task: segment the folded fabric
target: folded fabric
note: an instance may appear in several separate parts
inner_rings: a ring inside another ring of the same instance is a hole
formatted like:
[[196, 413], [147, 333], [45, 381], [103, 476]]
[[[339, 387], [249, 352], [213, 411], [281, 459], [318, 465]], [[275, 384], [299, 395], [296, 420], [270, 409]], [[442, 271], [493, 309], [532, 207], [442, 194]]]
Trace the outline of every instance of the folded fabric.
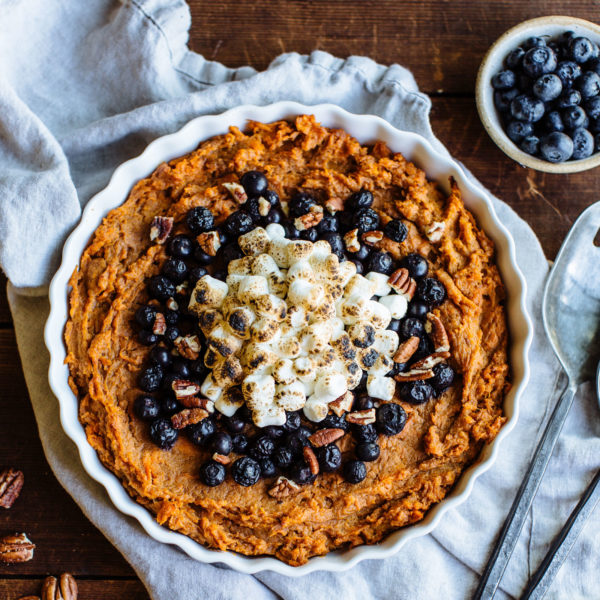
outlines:
[[[78, 220], [82, 206], [106, 184], [115, 166], [139, 153], [154, 138], [174, 131], [194, 116], [217, 113], [240, 104], [264, 104], [286, 99], [312, 104], [331, 101], [352, 112], [378, 114], [397, 127], [422, 134], [441, 152], [447, 151], [433, 135], [429, 121], [430, 100], [419, 92], [411, 73], [397, 65], [383, 66], [361, 56], [342, 60], [320, 51], [306, 56], [291, 54], [281, 55], [261, 74], [249, 68], [228, 69], [187, 50], [188, 8], [181, 0], [132, 0], [121, 4], [104, 0], [56, 3], [25, 0], [6, 4], [0, 26], [0, 49], [3, 59], [0, 75], [0, 196], [0, 262], [10, 279], [9, 298], [25, 375], [46, 455], [57, 478], [86, 514], [131, 563], [155, 600], [278, 598], [294, 599], [323, 598], [333, 593], [348, 599], [469, 597], [520, 482], [530, 456], [561, 385], [560, 370], [545, 339], [540, 318], [540, 299], [548, 264], [532, 231], [504, 202], [493, 200], [500, 218], [515, 238], [518, 262], [528, 281], [528, 307], [537, 329], [530, 355], [532, 378], [522, 399], [518, 425], [502, 446], [496, 464], [475, 483], [469, 500], [446, 516], [432, 534], [409, 542], [394, 558], [363, 562], [344, 574], [318, 572], [295, 580], [267, 572], [254, 577], [193, 561], [177, 549], [153, 541], [135, 521], [116, 511], [103, 489], [84, 473], [74, 446], [63, 433], [58, 418], [58, 406], [47, 385], [48, 356], [42, 349], [42, 330], [49, 309], [43, 290], [58, 263], [62, 241]], [[600, 422], [591, 389], [584, 387], [576, 400], [497, 597], [517, 596], [543, 556], [545, 549], [600, 464]], [[596, 512], [590, 520], [551, 589], [548, 598], [597, 598], [597, 552], [593, 544], [600, 531], [600, 517]]]

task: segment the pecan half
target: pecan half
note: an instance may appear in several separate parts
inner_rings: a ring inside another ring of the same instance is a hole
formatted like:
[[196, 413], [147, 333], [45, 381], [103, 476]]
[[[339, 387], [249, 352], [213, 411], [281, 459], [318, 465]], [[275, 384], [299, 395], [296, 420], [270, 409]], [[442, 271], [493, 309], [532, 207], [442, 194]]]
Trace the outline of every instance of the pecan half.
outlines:
[[344, 207], [344, 204], [341, 198], [335, 197], [336, 198], [331, 198], [326, 201], [324, 205], [328, 212], [333, 215], [337, 212], [342, 211]]
[[358, 236], [359, 230], [357, 229], [352, 229], [345, 234], [343, 238], [346, 248], [350, 252], [358, 252], [361, 247], [360, 241]]
[[172, 217], [155, 216], [151, 224], [150, 231], [150, 240], [155, 241], [160, 244], [164, 244], [172, 230], [174, 221]]
[[353, 412], [346, 415], [346, 421], [353, 424], [364, 425], [371, 424], [376, 421], [376, 413], [375, 408], [371, 408], [371, 409]]
[[354, 399], [352, 392], [348, 391], [346, 393], [335, 400], [329, 403], [329, 407], [339, 418], [346, 412], [350, 411], [352, 407]]
[[248, 197], [242, 185], [238, 183], [232, 182], [228, 182], [221, 185], [226, 188], [233, 198], [235, 200], [240, 204], [243, 204], [247, 201]]
[[206, 398], [193, 396], [185, 396], [183, 397], [179, 397], [178, 400], [185, 408], [201, 408], [205, 410], [210, 414], [214, 413], [214, 402]]
[[63, 573], [58, 581], [56, 577], [49, 576], [45, 579], [42, 588], [42, 600], [77, 600], [78, 596], [78, 589], [77, 584], [73, 576], [68, 573]]
[[192, 360], [196, 360], [199, 356], [201, 347], [198, 337], [195, 335], [190, 336], [181, 337], [175, 338], [174, 345], [180, 355], [185, 358]]
[[361, 238], [364, 243], [368, 245], [372, 246], [376, 244], [381, 241], [384, 237], [383, 231], [377, 230], [372, 230], [374, 231], [369, 231], [362, 234]]
[[174, 392], [177, 399], [180, 400], [183, 398], [193, 396], [200, 391], [200, 384], [188, 380], [182, 379], [177, 379], [172, 382], [171, 386]]
[[268, 489], [268, 494], [277, 500], [281, 500], [293, 494], [297, 493], [300, 489], [299, 485], [283, 476], [280, 476], [276, 481], [274, 486], [269, 490]]
[[417, 286], [415, 280], [410, 277], [409, 271], [405, 268], [400, 268], [389, 276], [388, 283], [397, 293], [404, 296], [409, 302], [413, 297]]
[[442, 237], [446, 227], [446, 222], [440, 222], [434, 221], [432, 225], [428, 229], [426, 233], [429, 240], [434, 243], [440, 241]]
[[413, 336], [401, 343], [392, 360], [396, 363], [407, 363], [417, 350], [421, 339], [417, 336]]
[[19, 534], [9, 535], [0, 538], [0, 562], [7, 563], [22, 563], [31, 560], [33, 557], [35, 546], [27, 537], [23, 532]]
[[345, 435], [345, 431], [340, 428], [330, 428], [319, 430], [307, 438], [315, 447], [320, 447], [325, 446], [337, 440]]
[[399, 373], [394, 376], [394, 379], [399, 382], [408, 382], [413, 381], [430, 379], [434, 376], [434, 372], [430, 369], [411, 369], [410, 371]]
[[266, 217], [270, 211], [271, 210], [271, 206], [270, 202], [263, 197], [261, 196], [258, 200], [258, 212], [261, 216]]
[[166, 320], [164, 314], [157, 312], [153, 325], [152, 332], [156, 335], [162, 335], [166, 332], [167, 326]]
[[319, 472], [319, 465], [318, 460], [312, 448], [306, 445], [303, 449], [303, 455], [304, 459], [309, 467], [312, 474], [316, 476]]
[[445, 328], [440, 318], [436, 315], [432, 313], [427, 313], [427, 320], [425, 326], [426, 333], [431, 333], [432, 340], [434, 344], [435, 352], [447, 352], [450, 350], [449, 339]]
[[179, 294], [186, 294], [189, 287], [189, 285], [187, 281], [186, 281], [181, 284], [177, 285], [176, 289], [176, 293]]
[[218, 232], [214, 231], [204, 232], [199, 234], [196, 239], [201, 249], [207, 254], [212, 257], [216, 256], [217, 252], [221, 246], [220, 238]]
[[7, 509], [11, 507], [19, 495], [24, 483], [24, 476], [22, 472], [11, 468], [3, 470], [0, 474], [0, 507]]
[[169, 310], [173, 311], [177, 311], [179, 309], [179, 305], [175, 299], [171, 297], [166, 302], [166, 306]]
[[323, 217], [323, 210], [322, 206], [318, 205], [312, 205], [307, 213], [298, 217], [294, 220], [294, 224], [297, 230], [302, 231], [313, 227], [319, 224]]
[[214, 452], [212, 456], [212, 459], [217, 462], [223, 465], [227, 465], [231, 463], [231, 461], [230, 457], [225, 455]]
[[210, 415], [206, 410], [199, 408], [192, 408], [190, 409], [185, 409], [171, 416], [171, 423], [175, 429], [182, 429], [189, 425], [192, 425], [198, 423]]
[[451, 356], [449, 352], [435, 352], [420, 360], [416, 362], [411, 366], [413, 370], [425, 370], [432, 369], [436, 365], [444, 361]]

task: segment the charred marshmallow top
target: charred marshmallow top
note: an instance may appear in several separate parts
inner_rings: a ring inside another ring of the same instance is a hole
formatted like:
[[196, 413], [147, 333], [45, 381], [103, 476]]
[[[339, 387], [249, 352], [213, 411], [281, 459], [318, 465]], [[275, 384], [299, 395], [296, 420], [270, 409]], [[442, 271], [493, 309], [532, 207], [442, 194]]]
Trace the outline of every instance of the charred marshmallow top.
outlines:
[[201, 385], [201, 393], [215, 402], [216, 409], [230, 417], [245, 402], [252, 412], [253, 420], [257, 426], [282, 425], [287, 421], [285, 412], [302, 409], [309, 420], [319, 422], [328, 415], [328, 404], [359, 385], [363, 369], [368, 374], [367, 391], [371, 397], [391, 401], [395, 390], [395, 380], [387, 375], [393, 367], [392, 357], [400, 344], [397, 333], [386, 329], [391, 319], [403, 317], [407, 309], [406, 299], [392, 291], [386, 275], [372, 272], [365, 277], [357, 274], [355, 265], [350, 261], [340, 262], [326, 241], [288, 240], [282, 225], [270, 224], [264, 229], [259, 227], [239, 237], [239, 245], [246, 256], [229, 262], [226, 283], [207, 275], [198, 281], [190, 299], [189, 309], [198, 316], [200, 326], [207, 339], [207, 350], [203, 361], [212, 370]]

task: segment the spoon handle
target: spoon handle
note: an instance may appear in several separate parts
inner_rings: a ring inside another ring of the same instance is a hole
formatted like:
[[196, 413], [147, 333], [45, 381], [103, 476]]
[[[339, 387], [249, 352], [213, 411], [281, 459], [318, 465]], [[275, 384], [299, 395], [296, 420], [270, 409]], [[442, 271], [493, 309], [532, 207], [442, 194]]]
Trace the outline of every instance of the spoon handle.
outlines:
[[540, 483], [565, 420], [572, 403], [577, 387], [569, 381], [569, 386], [558, 401], [550, 418], [520, 487], [516, 497], [511, 507], [472, 600], [489, 600], [493, 598], [513, 551]]
[[547, 554], [528, 584], [521, 600], [540, 600], [549, 588], [556, 574], [559, 570], [593, 510], [600, 499], [600, 471], [598, 471], [579, 502], [570, 515], [567, 521], [553, 542]]

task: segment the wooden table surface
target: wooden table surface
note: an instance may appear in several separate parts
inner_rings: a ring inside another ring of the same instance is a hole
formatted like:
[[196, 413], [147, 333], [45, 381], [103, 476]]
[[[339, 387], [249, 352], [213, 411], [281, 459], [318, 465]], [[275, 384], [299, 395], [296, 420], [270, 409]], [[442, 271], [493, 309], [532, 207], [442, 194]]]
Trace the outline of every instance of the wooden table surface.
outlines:
[[[455, 157], [464, 163], [490, 191], [510, 204], [535, 230], [549, 259], [554, 257], [570, 225], [582, 209], [598, 199], [600, 169], [573, 175], [549, 175], [524, 169], [506, 157], [490, 140], [477, 117], [473, 92], [477, 68], [487, 48], [505, 30], [523, 20], [543, 15], [564, 13], [594, 21], [600, 19], [598, 3], [592, 0], [546, 1], [399, 0], [223, 0], [216, 2], [189, 0], [192, 17], [190, 48], [208, 58], [232, 66], [250, 65], [263, 70], [277, 54], [290, 51], [306, 53], [319, 48], [340, 57], [361, 53], [385, 64], [397, 62], [411, 69], [422, 91], [432, 96], [432, 128]], [[140, 600], [149, 598], [132, 569], [96, 528], [92, 526], [53, 476], [44, 457], [22, 373], [5, 292], [5, 278], [0, 279], [0, 463], [23, 470], [26, 480], [24, 491], [10, 511], [0, 510], [0, 532], [25, 531], [37, 545], [35, 559], [22, 565], [0, 566], [0, 599], [12, 600], [26, 594], [39, 593], [41, 581], [47, 575], [69, 571], [77, 577], [83, 600], [117, 599]]]

